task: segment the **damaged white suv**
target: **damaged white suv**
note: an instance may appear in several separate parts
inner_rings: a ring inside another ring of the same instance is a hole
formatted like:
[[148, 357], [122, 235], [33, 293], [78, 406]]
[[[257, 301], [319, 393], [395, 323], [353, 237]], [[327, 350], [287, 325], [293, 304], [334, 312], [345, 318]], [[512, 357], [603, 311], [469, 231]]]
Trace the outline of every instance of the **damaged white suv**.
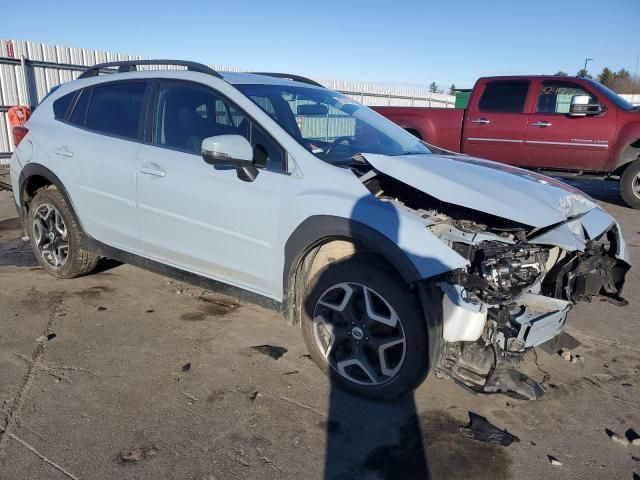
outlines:
[[[531, 399], [543, 393], [539, 385], [514, 370], [527, 350], [555, 337], [562, 329], [574, 303], [597, 296], [623, 306], [621, 291], [629, 266], [624, 242], [615, 220], [581, 192], [555, 180], [523, 170], [440, 150], [423, 142], [361, 104], [305, 78], [290, 75], [219, 73], [197, 63], [161, 60], [97, 65], [50, 94], [16, 136], [19, 144], [11, 160], [11, 174], [16, 203], [34, 251], [42, 267], [59, 279], [89, 274], [103, 256], [174, 274], [187, 271], [192, 279], [206, 279], [228, 293], [280, 309], [289, 324], [300, 326], [313, 360], [338, 383], [359, 394], [389, 400], [413, 390], [431, 370], [481, 392], [503, 391]], [[137, 65], [181, 65], [183, 70], [138, 70]]]

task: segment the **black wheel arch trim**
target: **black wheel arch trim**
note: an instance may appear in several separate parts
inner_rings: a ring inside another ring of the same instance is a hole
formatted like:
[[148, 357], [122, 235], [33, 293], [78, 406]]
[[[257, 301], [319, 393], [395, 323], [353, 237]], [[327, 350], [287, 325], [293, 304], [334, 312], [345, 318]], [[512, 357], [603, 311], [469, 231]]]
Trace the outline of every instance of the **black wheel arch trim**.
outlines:
[[421, 279], [417, 268], [397, 244], [380, 232], [369, 226], [357, 221], [342, 217], [327, 215], [318, 215], [307, 218], [292, 233], [285, 244], [285, 259], [283, 273], [283, 291], [282, 312], [289, 324], [297, 324], [294, 285], [296, 273], [305, 256], [316, 247], [329, 240], [351, 240], [361, 245], [370, 252], [382, 255], [392, 264], [406, 283], [411, 285]]
[[19, 177], [19, 205], [21, 217], [25, 226], [28, 212], [26, 193], [26, 187], [30, 178], [36, 176], [43, 177], [56, 187], [67, 203], [74, 218], [76, 224], [80, 226], [82, 236], [86, 238], [86, 234], [78, 217], [73, 203], [62, 181], [58, 178], [56, 174], [46, 167], [40, 164], [34, 163], [28, 163], [23, 168]]

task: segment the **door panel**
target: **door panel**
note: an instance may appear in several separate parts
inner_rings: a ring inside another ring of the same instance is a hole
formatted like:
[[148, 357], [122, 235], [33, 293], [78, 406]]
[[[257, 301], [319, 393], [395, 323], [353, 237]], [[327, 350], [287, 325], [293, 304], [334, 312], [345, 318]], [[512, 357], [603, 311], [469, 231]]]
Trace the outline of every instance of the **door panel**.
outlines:
[[288, 177], [283, 174], [262, 170], [254, 182], [245, 182], [238, 179], [235, 169], [217, 169], [207, 164], [197, 155], [151, 146], [143, 146], [139, 154], [140, 168], [138, 172], [138, 202], [145, 253], [152, 258], [268, 295], [269, 281], [273, 278], [274, 254], [280, 208], [281, 192]]
[[[139, 166], [137, 174], [138, 198], [141, 232], [145, 253], [151, 258], [267, 295], [273, 294], [275, 248], [281, 205], [281, 193], [290, 177], [283, 172], [286, 154], [264, 131], [234, 105], [211, 88], [189, 82], [161, 81], [158, 86], [152, 115], [153, 126], [149, 145], [142, 146], [138, 156]], [[200, 157], [202, 140], [207, 137], [224, 134], [245, 136], [254, 147], [254, 164], [261, 166], [258, 176], [253, 182], [240, 181], [234, 168], [212, 167]]]
[[572, 95], [590, 95], [593, 103], [598, 101], [594, 94], [571, 82], [548, 81], [537, 85], [537, 99], [536, 111], [528, 116], [528, 124], [525, 145], [526, 166], [555, 169], [604, 171], [612, 147], [616, 122], [610, 117], [617, 114], [613, 109], [597, 116], [573, 117], [568, 115]]
[[494, 81], [486, 84], [482, 93], [474, 105], [469, 105], [463, 128], [463, 153], [515, 165], [522, 165], [523, 149], [527, 118], [524, 110], [527, 98], [529, 81]]

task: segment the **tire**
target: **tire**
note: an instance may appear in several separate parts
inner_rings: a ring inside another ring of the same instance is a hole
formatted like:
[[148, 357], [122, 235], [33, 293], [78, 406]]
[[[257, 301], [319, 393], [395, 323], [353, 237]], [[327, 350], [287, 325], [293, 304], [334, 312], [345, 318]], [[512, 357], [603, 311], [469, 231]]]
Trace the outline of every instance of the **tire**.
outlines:
[[82, 248], [81, 232], [70, 207], [55, 186], [49, 186], [38, 191], [30, 203], [26, 228], [34, 254], [40, 265], [49, 273], [57, 278], [67, 279], [87, 275], [95, 269], [99, 256], [87, 251]]
[[619, 187], [622, 198], [629, 207], [636, 209], [640, 209], [640, 160], [636, 160], [626, 167], [620, 179]]
[[[407, 285], [395, 272], [382, 266], [379, 258], [372, 256], [356, 256], [337, 263], [330, 264], [316, 274], [306, 287], [302, 311], [302, 333], [311, 357], [318, 367], [329, 376], [332, 382], [355, 394], [379, 400], [392, 400], [410, 394], [427, 376], [429, 347], [425, 318], [417, 300]], [[366, 314], [366, 304], [378, 319], [374, 319]], [[359, 359], [364, 360], [359, 364], [353, 361]], [[402, 335], [404, 343], [398, 343]]]

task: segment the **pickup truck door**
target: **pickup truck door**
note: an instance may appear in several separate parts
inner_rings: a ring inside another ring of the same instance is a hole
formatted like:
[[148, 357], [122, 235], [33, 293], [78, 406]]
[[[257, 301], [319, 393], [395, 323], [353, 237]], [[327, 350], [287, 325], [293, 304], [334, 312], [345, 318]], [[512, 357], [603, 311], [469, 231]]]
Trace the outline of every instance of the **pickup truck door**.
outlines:
[[487, 82], [481, 90], [468, 107], [463, 127], [463, 146], [462, 151], [467, 154], [500, 162], [515, 165], [522, 165], [524, 144], [527, 122], [527, 117], [525, 109], [530, 82], [526, 80], [498, 80]]
[[549, 80], [540, 82], [535, 86], [537, 100], [532, 112], [529, 116], [525, 144], [525, 166], [554, 169], [596, 171], [605, 170], [615, 134], [616, 124], [616, 111], [612, 108], [599, 115], [594, 116], [576, 117], [569, 116], [570, 101], [573, 95], [588, 95], [592, 97], [590, 103], [603, 103], [595, 94], [586, 87], [570, 81]]

